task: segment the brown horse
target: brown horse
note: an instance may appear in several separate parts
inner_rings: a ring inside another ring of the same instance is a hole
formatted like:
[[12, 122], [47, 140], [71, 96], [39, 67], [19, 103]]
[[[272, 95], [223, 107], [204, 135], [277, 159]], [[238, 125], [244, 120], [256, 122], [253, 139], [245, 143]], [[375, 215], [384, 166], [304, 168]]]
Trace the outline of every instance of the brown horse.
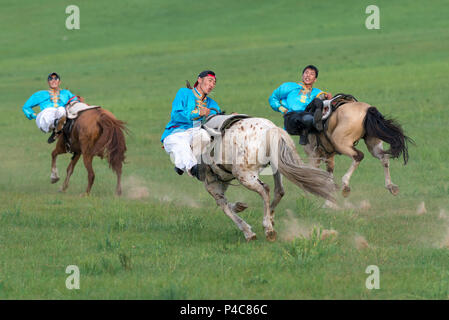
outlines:
[[[61, 189], [64, 193], [68, 187], [70, 178], [73, 172], [75, 166], [82, 154], [83, 160], [88, 173], [88, 184], [85, 195], [89, 195], [95, 176], [92, 165], [93, 156], [98, 156], [102, 159], [105, 155], [108, 160], [109, 166], [117, 175], [116, 195], [121, 195], [121, 179], [122, 167], [125, 157], [126, 146], [124, 132], [126, 132], [125, 122], [119, 120], [110, 112], [99, 107], [94, 109], [85, 110], [75, 119], [70, 136], [70, 150], [73, 154], [71, 161], [67, 169], [67, 175], [65, 180]], [[59, 180], [58, 171], [56, 167], [56, 159], [58, 155], [68, 152], [62, 132], [58, 138], [56, 146], [52, 153], [51, 183], [55, 183]]]
[[[319, 167], [321, 161], [324, 160], [326, 164], [328, 173], [333, 174], [334, 168], [334, 158], [335, 154], [343, 154], [349, 156], [353, 161], [349, 169], [342, 178], [342, 193], [344, 197], [348, 196], [350, 192], [349, 182], [353, 173], [364, 157], [363, 153], [355, 147], [360, 139], [363, 138], [368, 149], [372, 155], [380, 160], [384, 168], [385, 182], [385, 187], [394, 195], [399, 194], [399, 187], [391, 182], [389, 167], [389, 157], [397, 158], [403, 155], [404, 165], [408, 160], [408, 142], [414, 142], [403, 133], [401, 126], [395, 121], [390, 119], [386, 119], [377, 109], [369, 104], [362, 102], [350, 102], [342, 105], [335, 110], [330, 116], [323, 132], [309, 135], [309, 143], [304, 148], [314, 166]], [[390, 145], [390, 149], [386, 150], [383, 149], [382, 140]]]

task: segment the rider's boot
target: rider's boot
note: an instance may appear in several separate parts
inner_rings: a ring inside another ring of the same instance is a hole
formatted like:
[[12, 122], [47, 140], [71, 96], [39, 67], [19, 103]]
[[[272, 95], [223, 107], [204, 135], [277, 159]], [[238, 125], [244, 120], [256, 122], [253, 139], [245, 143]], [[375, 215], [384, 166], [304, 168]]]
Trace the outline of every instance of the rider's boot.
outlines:
[[58, 120], [57, 118], [54, 122], [54, 127], [53, 131], [51, 135], [48, 139], [48, 143], [50, 144], [52, 143], [58, 138], [62, 131], [64, 125], [66, 121], [66, 117], [64, 116]]
[[301, 132], [300, 137], [299, 144], [303, 145], [307, 145], [309, 143], [308, 136], [308, 131], [307, 129], [303, 129]]
[[206, 176], [206, 165], [202, 164], [197, 164], [193, 166], [189, 171], [190, 174], [198, 179], [198, 180], [203, 181], [205, 180]]
[[175, 172], [179, 175], [181, 175], [185, 172], [183, 170], [175, 166], [174, 168]]
[[52, 143], [57, 139], [55, 138], [56, 134], [55, 129], [53, 129], [53, 131], [51, 135], [50, 136], [47, 141], [50, 145]]
[[310, 111], [313, 112], [313, 123], [315, 127], [318, 131], [322, 131], [323, 129], [322, 116], [323, 106], [323, 102], [320, 98], [316, 98], [311, 102], [310, 107]]
[[321, 131], [323, 130], [322, 115], [322, 107], [317, 107], [314, 113], [314, 124], [315, 128], [319, 131]]

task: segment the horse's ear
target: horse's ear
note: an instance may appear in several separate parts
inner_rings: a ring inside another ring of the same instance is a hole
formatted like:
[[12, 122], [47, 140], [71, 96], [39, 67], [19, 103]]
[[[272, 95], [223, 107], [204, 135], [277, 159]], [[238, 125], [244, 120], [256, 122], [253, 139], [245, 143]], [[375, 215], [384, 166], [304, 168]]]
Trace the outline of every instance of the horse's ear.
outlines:
[[190, 82], [187, 80], [186, 81], [186, 86], [188, 89], [192, 89]]

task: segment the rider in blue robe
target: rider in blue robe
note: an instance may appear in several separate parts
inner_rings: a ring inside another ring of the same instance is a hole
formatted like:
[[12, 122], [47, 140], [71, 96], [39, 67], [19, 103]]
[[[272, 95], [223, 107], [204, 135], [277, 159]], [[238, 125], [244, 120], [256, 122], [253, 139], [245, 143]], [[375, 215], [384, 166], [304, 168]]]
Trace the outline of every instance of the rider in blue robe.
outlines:
[[[60, 78], [57, 73], [51, 73], [48, 77], [49, 90], [41, 90], [35, 93], [27, 100], [22, 108], [22, 111], [29, 120], [36, 119], [36, 124], [42, 131], [47, 133], [53, 130], [53, 134], [49, 137], [48, 142], [51, 143], [55, 141], [56, 132], [54, 130], [57, 126], [59, 120], [65, 117], [66, 114], [65, 107], [70, 100], [77, 99], [75, 95], [68, 90], [61, 89], [59, 88]], [[39, 106], [40, 112], [37, 113], [32, 109]]]
[[188, 87], [179, 89], [172, 104], [171, 118], [169, 122], [166, 126], [161, 138], [165, 151], [170, 154], [175, 165], [175, 171], [180, 175], [186, 172], [202, 181], [205, 179], [205, 166], [197, 161], [192, 151], [193, 135], [202, 133], [207, 135], [206, 131], [200, 127], [201, 122], [209, 115], [222, 113], [217, 103], [207, 95], [214, 89], [216, 81], [215, 72], [207, 70], [200, 73], [193, 88]]
[[[312, 88], [318, 76], [318, 70], [314, 65], [310, 65], [304, 68], [302, 75], [302, 82], [297, 83], [291, 82], [284, 83], [275, 90], [269, 98], [269, 103], [272, 109], [283, 114], [285, 122], [293, 117], [300, 127], [300, 144], [304, 145], [308, 143], [307, 137], [309, 132], [313, 127], [319, 131], [323, 129], [322, 120], [321, 122], [323, 104], [322, 100], [326, 98], [329, 99], [332, 95], [317, 88]], [[289, 125], [285, 125], [289, 134], [297, 134], [288, 131]]]

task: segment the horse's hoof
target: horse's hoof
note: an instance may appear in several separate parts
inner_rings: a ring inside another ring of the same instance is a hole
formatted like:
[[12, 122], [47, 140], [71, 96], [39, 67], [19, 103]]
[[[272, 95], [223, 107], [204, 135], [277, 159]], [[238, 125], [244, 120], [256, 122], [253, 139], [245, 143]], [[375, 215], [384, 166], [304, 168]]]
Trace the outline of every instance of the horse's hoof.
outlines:
[[242, 212], [243, 211], [247, 209], [248, 207], [249, 206], [245, 203], [240, 202], [236, 202], [233, 209], [235, 210], [232, 210], [236, 213]]
[[392, 184], [388, 186], [387, 187], [387, 188], [391, 193], [392, 194], [395, 196], [399, 194], [399, 187], [396, 185]]
[[53, 184], [59, 181], [61, 179], [58, 177], [51, 177], [51, 184]]
[[257, 238], [256, 234], [254, 234], [248, 237], [246, 237], [246, 241], [249, 242], [255, 240], [257, 240]]
[[350, 193], [351, 190], [349, 186], [344, 186], [342, 190], [342, 193], [343, 197], [348, 197]]
[[277, 234], [275, 230], [271, 230], [266, 233], [266, 239], [271, 242], [274, 242], [276, 240], [276, 236]]
[[63, 193], [65, 193], [66, 190], [65, 189], [61, 187], [58, 191], [58, 192]]
[[86, 192], [85, 192], [81, 194], [80, 193], [80, 197], [83, 197], [81, 198], [85, 197], [89, 197], [90, 194]]

